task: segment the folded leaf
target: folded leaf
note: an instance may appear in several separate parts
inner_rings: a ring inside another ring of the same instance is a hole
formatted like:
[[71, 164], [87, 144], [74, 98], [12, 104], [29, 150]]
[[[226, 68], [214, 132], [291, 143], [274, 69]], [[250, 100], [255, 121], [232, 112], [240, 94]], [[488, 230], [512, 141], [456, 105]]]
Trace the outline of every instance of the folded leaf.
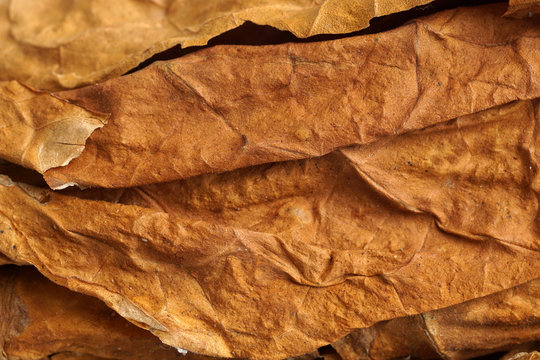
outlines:
[[517, 345], [540, 339], [540, 280], [535, 280], [508, 290], [482, 298], [473, 300], [447, 308], [409, 317], [400, 318], [380, 323], [366, 329], [359, 329], [333, 344], [344, 360], [405, 358], [409, 356], [418, 359], [442, 358], [447, 359], [469, 359], [474, 357], [511, 349]]
[[38, 171], [42, 173], [50, 168], [67, 165], [74, 158], [80, 155], [84, 148], [86, 140], [94, 130], [102, 127], [106, 121], [106, 115], [93, 113], [47, 93], [35, 91], [24, 86], [17, 82], [0, 82], [0, 157], [10, 161]]
[[[209, 355], [276, 359], [307, 352], [347, 334], [351, 329], [369, 326], [378, 321], [437, 309], [500, 291], [537, 278], [540, 270], [540, 247], [537, 222], [538, 162], [538, 102], [522, 101], [495, 108], [424, 129], [313, 159], [249, 167], [228, 173], [203, 176], [167, 184], [156, 184], [134, 189], [77, 191], [65, 195], [6, 181], [0, 188], [0, 251], [15, 261], [33, 263], [45, 276], [69, 288], [98, 297], [130, 321], [153, 332], [167, 344]], [[385, 171], [388, 181], [377, 176]]]
[[363, 148], [344, 149], [343, 153], [352, 161], [357, 171], [375, 188], [386, 197], [414, 212], [434, 214], [438, 227], [447, 232], [479, 240], [496, 239], [500, 242], [532, 249], [540, 246], [540, 224], [538, 220], [538, 191], [540, 184], [538, 169], [540, 162], [540, 139], [536, 131], [540, 117], [540, 101], [518, 102], [465, 117], [418, 132], [384, 140]]
[[0, 267], [0, 352], [8, 359], [47, 359], [49, 355], [54, 355], [55, 360], [60, 353], [64, 354], [63, 358], [70, 356], [78, 359], [82, 356], [95, 358], [122, 359], [195, 359], [191, 356], [185, 357], [179, 354], [176, 349], [161, 344], [159, 340], [149, 333], [130, 324], [107, 307], [99, 300], [80, 294], [74, 293], [51, 282], [30, 267]]
[[197, 0], [118, 0], [113, 2], [104, 0], [0, 0], [0, 42], [3, 50], [0, 56], [0, 80], [19, 80], [36, 87], [50, 90], [75, 87], [119, 76], [154, 54], [179, 44], [183, 47], [206, 44], [208, 40], [247, 21], [290, 31], [299, 37], [328, 33], [344, 33], [356, 31], [367, 27], [371, 18], [405, 10], [431, 2], [427, 0], [380, 1], [376, 0], [331, 0], [327, 1], [307, 0], [225, 0], [218, 0], [201, 2]]
[[[527, 353], [531, 353], [530, 356], [539, 350], [540, 350], [540, 342], [536, 341], [532, 341], [518, 346], [513, 349], [500, 358], [500, 360], [509, 360], [516, 356], [517, 357], [525, 356], [530, 355]], [[521, 353], [526, 353], [524, 354], [519, 354]]]
[[536, 0], [510, 0], [508, 9], [504, 16], [509, 16], [517, 18], [521, 18], [530, 17], [540, 14], [540, 1]]
[[[150, 333], [136, 327], [119, 316], [100, 301], [88, 296], [72, 292], [49, 281], [33, 268], [26, 267], [0, 267], [0, 348], [0, 354], [9, 359], [99, 360], [112, 359], [150, 359], [215, 360], [219, 359], [182, 351], [166, 346]], [[291, 360], [330, 359], [316, 351]]]
[[76, 183], [82, 186], [121, 187], [174, 180], [204, 173], [220, 172], [257, 164], [323, 155], [343, 146], [369, 143], [378, 139], [422, 128], [518, 99], [529, 99], [540, 95], [540, 58], [537, 54], [540, 43], [540, 23], [532, 19], [520, 20], [501, 18], [505, 4], [459, 9], [439, 13], [385, 33], [323, 42], [256, 47], [224, 46], [206, 49], [172, 61], [157, 63], [139, 72], [104, 83], [73, 91], [58, 93], [57, 96], [96, 112], [112, 114], [107, 125], [92, 134], [82, 155], [67, 166], [47, 171], [44, 176], [53, 189]]
[[519, 353], [510, 358], [509, 360], [540, 360], [540, 352], [536, 351], [532, 351], [534, 352], [527, 353], [525, 352]]

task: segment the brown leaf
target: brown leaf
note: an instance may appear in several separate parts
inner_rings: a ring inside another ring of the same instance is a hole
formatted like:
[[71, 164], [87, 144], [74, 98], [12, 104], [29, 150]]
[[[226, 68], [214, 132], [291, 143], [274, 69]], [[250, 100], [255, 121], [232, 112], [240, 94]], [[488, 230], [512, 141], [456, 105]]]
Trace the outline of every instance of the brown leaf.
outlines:
[[75, 87], [100, 81], [121, 75], [152, 55], [178, 44], [183, 47], [206, 44], [208, 40], [247, 21], [290, 31], [299, 37], [328, 33], [348, 33], [368, 27], [371, 18], [405, 10], [430, 2], [430, 0], [411, 0], [389, 1], [367, 0], [356, 1], [350, 0], [271, 0], [218, 0], [201, 2], [197, 0], [117, 0], [113, 2], [105, 0], [0, 0], [0, 42], [3, 50], [0, 56], [0, 80], [19, 80], [36, 87], [50, 90]]
[[540, 352], [536, 351], [534, 351], [529, 353], [523, 352], [516, 354], [512, 357], [507, 360], [540, 360]]
[[540, 186], [538, 171], [540, 160], [540, 139], [536, 131], [540, 117], [539, 101], [533, 102], [518, 102], [465, 117], [418, 132], [384, 140], [367, 147], [344, 149], [343, 153], [353, 162], [356, 169], [370, 184], [386, 197], [414, 212], [426, 212], [434, 215], [438, 226], [447, 232], [477, 239], [493, 239], [517, 246], [534, 248], [540, 244], [538, 214], [538, 190]]
[[536, 0], [510, 0], [508, 10], [504, 15], [516, 18], [520, 18], [531, 17], [535, 15], [540, 15], [540, 1]]
[[[13, 229], [3, 234], [0, 251], [12, 259], [33, 264], [49, 278], [72, 289], [98, 297], [129, 320], [155, 333], [167, 344], [210, 355], [261, 358], [279, 358], [304, 353], [336, 340], [352, 329], [368, 326], [378, 321], [445, 307], [506, 289], [536, 278], [540, 270], [537, 213], [538, 132], [533, 131], [540, 117], [537, 103], [523, 100], [421, 130], [313, 159], [257, 166], [217, 175], [208, 175], [167, 184], [156, 184], [134, 189], [82, 192], [91, 198], [112, 202], [89, 200], [22, 185], [0, 186], [0, 229]], [[376, 177], [385, 171], [388, 181]]]
[[10, 161], [38, 171], [42, 173], [50, 168], [67, 165], [72, 159], [80, 155], [84, 148], [86, 140], [95, 129], [100, 128], [105, 124], [107, 117], [102, 114], [97, 114], [71, 104], [48, 93], [37, 92], [14, 82], [0, 82], [0, 140], [0, 157]]
[[6, 257], [2, 254], [0, 254], [0, 266], [3, 265], [10, 264], [13, 262], [8, 258]]
[[99, 300], [80, 294], [75, 293], [52, 283], [31, 267], [0, 267], [0, 352], [9, 359], [46, 359], [48, 355], [54, 354], [54, 358], [77, 358], [152, 359], [195, 359], [191, 356], [185, 357], [179, 354], [176, 349], [164, 345], [155, 337], [149, 333], [132, 325], [108, 308]]
[[369, 143], [381, 138], [419, 129], [515, 100], [540, 96], [540, 62], [537, 53], [540, 43], [540, 22], [501, 18], [505, 4], [489, 6], [457, 9], [436, 14], [385, 33], [316, 43], [256, 47], [224, 46], [206, 49], [173, 61], [157, 63], [139, 72], [101, 84], [56, 95], [94, 111], [112, 114], [108, 124], [92, 134], [82, 155], [67, 166], [47, 171], [45, 177], [51, 187], [56, 188], [72, 183], [84, 186], [121, 187], [173, 180], [203, 173], [220, 172], [261, 163], [319, 156], [343, 146]]
[[504, 350], [508, 350], [520, 344], [539, 339], [540, 335], [540, 280], [535, 280], [508, 290], [482, 298], [473, 300], [447, 308], [409, 317], [400, 318], [380, 323], [366, 329], [359, 329], [333, 344], [344, 360], [405, 358], [409, 356], [419, 359], [443, 358], [448, 359], [467, 359]]
[[[518, 346], [514, 348], [510, 351], [500, 358], [500, 360], [509, 360], [520, 353], [533, 353], [539, 350], [540, 350], [540, 341], [533, 341], [531, 342], [525, 343]], [[525, 356], [522, 354], [518, 355], [521, 356]]]

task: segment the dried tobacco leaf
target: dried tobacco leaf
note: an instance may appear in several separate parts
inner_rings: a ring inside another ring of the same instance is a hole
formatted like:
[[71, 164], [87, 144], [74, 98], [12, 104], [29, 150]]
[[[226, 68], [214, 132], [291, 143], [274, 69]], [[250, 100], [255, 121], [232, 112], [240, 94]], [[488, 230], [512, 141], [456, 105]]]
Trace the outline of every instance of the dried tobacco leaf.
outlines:
[[94, 111], [112, 114], [108, 124], [92, 134], [82, 155], [67, 166], [47, 171], [45, 177], [52, 189], [75, 183], [84, 186], [123, 187], [180, 179], [203, 173], [220, 172], [256, 164], [322, 155], [342, 146], [369, 143], [380, 138], [422, 128], [518, 99], [527, 99], [540, 96], [540, 22], [501, 18], [505, 4], [498, 5], [458, 9], [439, 13], [385, 33], [316, 43], [256, 47], [226, 46], [211, 48], [168, 62], [157, 63], [139, 72], [101, 84], [56, 95]]
[[447, 359], [467, 359], [504, 350], [508, 350], [520, 344], [540, 339], [540, 280], [535, 280], [508, 290], [482, 298], [473, 300], [447, 308], [409, 317], [395, 319], [377, 324], [367, 329], [359, 329], [332, 345], [345, 360], [405, 358], [409, 356], [418, 359], [442, 358]]
[[186, 358], [178, 353], [176, 349], [164, 345], [156, 338], [149, 333], [132, 325], [109, 309], [99, 300], [80, 294], [74, 293], [49, 281], [31, 267], [0, 267], [0, 352], [9, 359], [47, 359], [48, 355], [54, 354], [55, 360], [59, 352], [76, 359], [85, 356], [94, 358], [121, 359], [195, 359], [190, 356]]
[[19, 80], [36, 87], [50, 90], [75, 87], [119, 76], [154, 54], [178, 44], [184, 46], [204, 45], [210, 39], [247, 21], [290, 31], [299, 37], [328, 33], [348, 33], [368, 27], [371, 18], [405, 10], [430, 2], [430, 0], [405, 0], [395, 1], [363, 0], [359, 1], [347, 0], [226, 0], [202, 1], [194, 0], [117, 0], [112, 2], [105, 0], [0, 0], [0, 42], [3, 48], [0, 58], [0, 80]]
[[[107, 307], [100, 301], [88, 296], [72, 292], [49, 281], [33, 268], [26, 267], [0, 267], [0, 353], [7, 359], [79, 360], [132, 359], [145, 359], [219, 360], [219, 358], [180, 352], [163, 344], [151, 334], [132, 325]], [[290, 360], [298, 360], [333, 359], [316, 351]]]
[[540, 352], [534, 351], [526, 354], [525, 352], [519, 353], [508, 359], [509, 360], [540, 360]]
[[[131, 189], [71, 193], [112, 202], [89, 200], [22, 185], [0, 186], [0, 229], [14, 229], [3, 234], [0, 251], [12, 259], [33, 264], [50, 279], [72, 289], [98, 297], [123, 316], [142, 327], [148, 328], [167, 344], [210, 355], [261, 358], [281, 358], [309, 351], [345, 335], [350, 329], [368, 326], [381, 320], [438, 309], [506, 289], [537, 278], [540, 270], [540, 247], [536, 217], [538, 210], [538, 134], [533, 130], [540, 118], [537, 100], [512, 103], [421, 130], [313, 159], [249, 167], [228, 173], [203, 176], [167, 184], [157, 184]], [[388, 180], [377, 178], [384, 171]]]
[[504, 16], [509, 16], [517, 18], [521, 18], [530, 17], [540, 14], [540, 1], [536, 0], [510, 0], [508, 9]]
[[[447, 232], [479, 240], [495, 239], [513, 246], [533, 248], [540, 246], [540, 224], [538, 220], [538, 201], [537, 192], [540, 187], [538, 171], [540, 156], [538, 150], [540, 138], [535, 130], [540, 118], [539, 100], [532, 102], [518, 102], [472, 115], [458, 118], [454, 121], [417, 132], [383, 140], [366, 147], [343, 149], [343, 153], [352, 161], [356, 170], [378, 191], [387, 198], [391, 199], [413, 212], [429, 213], [434, 215], [440, 228]], [[428, 140], [432, 145], [426, 146]]]
[[0, 254], [0, 267], [1, 265], [12, 264], [12, 260], [6, 257], [2, 254]]
[[71, 353], [60, 353], [58, 354], [54, 354], [53, 358], [47, 357], [49, 358], [45, 358], [42, 360], [111, 360], [91, 355], [83, 355]]
[[[516, 347], [510, 351], [505, 354], [500, 360], [509, 360], [520, 353], [532, 353], [537, 351], [540, 350], [540, 340], [538, 341], [534, 341], [523, 344]], [[519, 355], [523, 357], [523, 354]]]
[[106, 121], [107, 116], [88, 111], [50, 94], [32, 90], [14, 81], [12, 82], [0, 82], [0, 139], [0, 157], [43, 173], [49, 168], [67, 165], [73, 158], [79, 156], [84, 148], [86, 140], [94, 130], [102, 127]]

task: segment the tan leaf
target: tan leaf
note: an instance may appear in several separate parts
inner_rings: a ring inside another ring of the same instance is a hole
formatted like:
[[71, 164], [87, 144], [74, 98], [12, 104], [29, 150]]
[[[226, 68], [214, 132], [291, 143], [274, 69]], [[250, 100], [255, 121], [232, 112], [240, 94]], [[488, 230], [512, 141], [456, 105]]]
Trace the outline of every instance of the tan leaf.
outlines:
[[537, 16], [540, 14], [540, 1], [536, 0], [510, 0], [508, 9], [504, 16], [511, 16], [509, 17], [521, 18]]
[[[520, 356], [535, 355], [534, 353], [537, 353], [540, 348], [540, 341], [530, 341], [532, 342], [525, 343], [518, 346], [514, 348], [510, 351], [500, 358], [500, 360], [510, 360], [515, 356], [519, 359]], [[524, 354], [519, 354], [521, 353], [526, 353]], [[532, 359], [527, 359], [530, 360]]]
[[[64, 195], [23, 185], [0, 186], [0, 229], [4, 229], [0, 251], [15, 261], [31, 263], [54, 281], [72, 289], [98, 297], [123, 316], [159, 336], [167, 344], [210, 355], [276, 359], [307, 352], [342, 337], [353, 328], [366, 327], [378, 321], [441, 308], [510, 288], [538, 277], [540, 266], [537, 214], [538, 133], [534, 131], [538, 118], [538, 104], [523, 100], [420, 130], [312, 159], [251, 167], [228, 173], [203, 176], [167, 184], [156, 184], [134, 189], [82, 192], [76, 190]], [[386, 183], [376, 176], [383, 171], [388, 175]], [[81, 193], [92, 199], [103, 199], [111, 202], [80, 199]], [[449, 187], [455, 198], [447, 199]]]
[[536, 351], [532, 351], [534, 352], [527, 353], [525, 352], [519, 353], [508, 359], [509, 360], [540, 360], [540, 352]]
[[290, 31], [300, 37], [326, 33], [344, 33], [356, 31], [367, 27], [371, 18], [405, 10], [430, 2], [430, 0], [402, 0], [398, 1], [380, 0], [218, 0], [202, 2], [198, 0], [114, 0], [0, 0], [0, 43], [2, 47], [0, 58], [0, 80], [19, 80], [36, 87], [50, 90], [75, 87], [100, 81], [121, 75], [152, 55], [179, 44], [183, 47], [206, 44], [208, 40], [247, 21]]
[[367, 329], [359, 329], [333, 344], [344, 360], [405, 358], [409, 356], [419, 359], [443, 358], [448, 359], [469, 359], [474, 357], [511, 349], [517, 345], [539, 339], [540, 335], [540, 280], [535, 280], [508, 290], [482, 298], [473, 300], [447, 308], [413, 316], [395, 319], [377, 324]]
[[3, 350], [8, 359], [48, 359], [48, 356], [54, 354], [54, 358], [89, 359], [181, 359], [190, 360], [198, 358], [190, 355], [186, 357], [180, 355], [176, 349], [164, 345], [155, 337], [149, 333], [132, 325], [108, 308], [99, 300], [73, 292], [52, 283], [30, 267], [0, 267], [0, 354]]
[[430, 213], [435, 216], [438, 227], [448, 232], [477, 239], [493, 239], [517, 246], [535, 248], [540, 245], [537, 190], [540, 186], [538, 171], [540, 160], [540, 139], [536, 131], [540, 117], [539, 101], [533, 102], [518, 102], [465, 117], [418, 132], [383, 140], [366, 147], [344, 149], [343, 153], [353, 162], [358, 173], [383, 195], [413, 212]]
[[12, 82], [0, 82], [0, 139], [0, 157], [10, 161], [38, 171], [42, 173], [50, 168], [67, 165], [72, 159], [80, 155], [84, 148], [86, 140], [94, 130], [102, 127], [106, 121], [106, 115], [93, 113], [47, 93], [34, 91], [14, 81]]
[[157, 63], [139, 72], [101, 84], [56, 95], [93, 111], [112, 114], [108, 124], [92, 134], [82, 155], [67, 166], [47, 171], [44, 176], [52, 188], [74, 183], [84, 186], [123, 187], [180, 179], [203, 173], [220, 172], [262, 163], [319, 156], [343, 146], [369, 143], [378, 139], [419, 129], [515, 100], [540, 96], [540, 58], [537, 54], [540, 46], [540, 22], [501, 18], [505, 4], [457, 9], [436, 14], [385, 33], [323, 42], [256, 47], [225, 46], [206, 49], [173, 61]]

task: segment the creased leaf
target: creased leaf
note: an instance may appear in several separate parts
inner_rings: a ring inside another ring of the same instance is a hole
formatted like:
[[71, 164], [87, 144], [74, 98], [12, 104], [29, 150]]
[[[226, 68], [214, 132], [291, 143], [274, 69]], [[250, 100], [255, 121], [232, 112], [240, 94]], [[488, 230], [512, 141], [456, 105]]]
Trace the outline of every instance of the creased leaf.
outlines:
[[533, 102], [518, 102], [465, 117], [418, 132], [384, 140], [367, 147], [344, 149], [343, 153], [352, 161], [358, 172], [384, 196], [415, 212], [426, 212], [435, 215], [438, 226], [448, 232], [477, 239], [494, 239], [517, 246], [532, 248], [540, 246], [540, 232], [538, 194], [540, 183], [538, 172], [540, 157], [537, 129], [540, 118], [539, 101]]
[[[510, 351], [500, 358], [500, 360], [509, 360], [513, 357], [516, 356], [519, 358], [519, 356], [525, 356], [528, 352], [532, 354], [539, 351], [540, 349], [540, 341], [533, 341], [531, 342], [525, 343], [516, 347]], [[526, 354], [521, 354], [519, 353], [524, 353]], [[517, 356], [518, 354], [520, 354], [521, 355]]]
[[534, 352], [527, 353], [525, 352], [519, 353], [508, 359], [509, 360], [540, 360], [540, 352], [536, 351], [532, 351]]
[[119, 0], [113, 1], [99, 0], [0, 0], [0, 42], [3, 48], [0, 57], [0, 80], [19, 80], [36, 87], [50, 90], [75, 87], [96, 82], [121, 75], [152, 55], [178, 44], [183, 47], [206, 44], [210, 39], [247, 21], [290, 31], [299, 37], [328, 33], [344, 33], [356, 31], [367, 27], [371, 18], [405, 10], [430, 2], [430, 0], [402, 0], [398, 1], [378, 0], [278, 0], [224, 0], [202, 2], [198, 0]]
[[[0, 251], [14, 260], [33, 264], [48, 277], [69, 288], [98, 297], [130, 321], [153, 332], [168, 344], [208, 355], [275, 359], [304, 353], [342, 337], [353, 328], [366, 327], [378, 321], [438, 309], [506, 289], [537, 278], [540, 270], [537, 213], [538, 133], [534, 130], [539, 119], [537, 102], [525, 101], [501, 106], [424, 129], [312, 159], [250, 167], [228, 173], [203, 176], [167, 184], [157, 184], [131, 189], [71, 193], [108, 201], [95, 201], [22, 185], [0, 186], [0, 229], [13, 228], [3, 234]], [[376, 177], [380, 172], [388, 173], [387, 183]], [[455, 200], [447, 200], [448, 187], [454, 192]], [[420, 178], [425, 191], [418, 192]]]
[[[0, 353], [9, 359], [77, 360], [134, 359], [153, 359], [166, 360], [170, 359], [193, 360], [219, 360], [219, 358], [209, 357], [192, 353], [180, 353], [177, 349], [166, 346], [151, 334], [136, 327], [119, 316], [100, 301], [82, 294], [72, 292], [51, 282], [31, 267], [0, 267]], [[316, 352], [288, 360], [299, 360], [332, 359]]]
[[112, 114], [107, 126], [92, 134], [82, 155], [67, 166], [47, 171], [45, 177], [52, 189], [73, 183], [85, 186], [122, 187], [173, 180], [203, 173], [220, 172], [261, 163], [319, 156], [343, 146], [369, 143], [381, 138], [419, 129], [515, 100], [540, 96], [540, 22], [501, 18], [505, 4], [472, 8], [465, 8], [439, 13], [385, 33], [316, 43], [279, 45], [262, 47], [224, 46], [207, 49], [172, 61], [157, 63], [139, 72], [101, 84], [56, 95], [94, 111]]
[[30, 267], [0, 267], [0, 352], [4, 351], [8, 359], [47, 359], [48, 355], [54, 354], [55, 360], [58, 353], [72, 354], [73, 359], [82, 356], [92, 356], [97, 358], [120, 359], [194, 359], [190, 356], [186, 357], [179, 354], [176, 349], [164, 345], [156, 338], [149, 333], [138, 328], [129, 323], [108, 308], [99, 300], [73, 292], [54, 284]]
[[508, 9], [504, 16], [508, 16], [518, 18], [532, 17], [540, 14], [540, 1], [536, 0], [510, 0]]
[[19, 82], [0, 82], [0, 157], [10, 161], [38, 171], [42, 173], [50, 168], [67, 165], [74, 158], [80, 155], [84, 148], [86, 140], [94, 130], [102, 127], [106, 121], [106, 116], [88, 111], [50, 94], [32, 90], [18, 83]]
[[540, 339], [540, 280], [535, 280], [526, 284], [492, 295], [447, 308], [409, 317], [395, 319], [377, 324], [367, 329], [359, 329], [333, 344], [344, 360], [404, 358], [429, 359], [437, 358], [452, 359], [469, 359], [474, 357], [511, 349], [520, 344]]

